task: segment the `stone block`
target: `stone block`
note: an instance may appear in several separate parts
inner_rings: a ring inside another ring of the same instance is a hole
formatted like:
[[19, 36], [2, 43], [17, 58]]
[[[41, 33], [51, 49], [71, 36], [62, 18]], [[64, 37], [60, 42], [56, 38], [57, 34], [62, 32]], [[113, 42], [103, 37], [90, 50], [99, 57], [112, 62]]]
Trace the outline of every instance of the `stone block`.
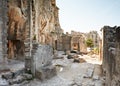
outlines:
[[53, 57], [53, 48], [51, 46], [47, 45], [39, 45], [38, 48], [38, 50], [37, 50], [35, 55], [34, 56], [35, 63], [36, 67], [36, 69], [40, 69], [39, 68], [44, 66], [47, 65], [51, 65], [51, 64]]
[[36, 77], [41, 80], [43, 80], [51, 78], [56, 75], [56, 70], [55, 66], [46, 66], [42, 67], [36, 70]]
[[88, 68], [84, 76], [84, 78], [92, 78], [94, 70], [95, 69], [89, 68]]
[[38, 47], [35, 54], [33, 55], [31, 63], [32, 65], [31, 64], [32, 69], [31, 67], [33, 75], [36, 75], [34, 76], [40, 79], [43, 80], [46, 78], [49, 78], [55, 75], [56, 74], [56, 70], [54, 66], [52, 66], [53, 52], [53, 48], [51, 46], [47, 45], [38, 45]]
[[22, 75], [25, 79], [26, 80], [32, 80], [33, 78], [34, 77], [30, 74], [25, 73]]

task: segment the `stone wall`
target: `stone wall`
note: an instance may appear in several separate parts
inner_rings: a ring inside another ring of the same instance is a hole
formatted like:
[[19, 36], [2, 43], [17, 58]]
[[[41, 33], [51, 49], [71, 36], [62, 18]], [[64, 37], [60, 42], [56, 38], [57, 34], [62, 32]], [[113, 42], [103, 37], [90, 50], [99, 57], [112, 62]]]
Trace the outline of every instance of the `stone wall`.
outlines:
[[31, 20], [31, 10], [32, 12], [31, 6], [30, 4], [32, 3], [31, 0], [27, 1], [29, 0], [8, 0], [8, 19], [9, 17], [8, 26], [8, 38], [7, 36], [8, 40], [8, 58], [12, 59], [15, 58], [20, 59], [24, 59], [24, 56], [30, 56], [31, 48], [32, 47], [31, 44], [32, 44], [31, 37], [31, 31], [32, 33], [31, 28], [32, 28], [31, 25], [32, 25]]
[[84, 36], [82, 36], [81, 35], [79, 44], [80, 48], [80, 52], [85, 53], [87, 52], [87, 47], [85, 41], [86, 41]]
[[120, 49], [119, 45], [120, 41], [119, 40], [120, 36], [119, 35], [120, 27], [114, 27], [104, 26], [102, 30], [103, 32], [103, 71], [105, 75], [106, 79], [106, 86], [120, 86], [120, 68], [119, 70], [120, 66], [120, 58], [119, 53], [120, 53], [119, 49]]
[[72, 36], [71, 39], [71, 50], [76, 50], [80, 51], [80, 44], [79, 46], [80, 42], [80, 36]]
[[56, 41], [56, 48], [55, 49], [59, 51], [62, 51], [63, 49], [63, 42], [62, 44], [63, 40], [62, 42], [62, 37], [59, 37]]
[[62, 36], [62, 47], [63, 51], [71, 50], [71, 36], [67, 35], [63, 35], [65, 36]]
[[75, 50], [85, 53], [87, 52], [87, 48], [85, 42], [85, 35], [83, 33], [72, 31], [71, 34], [65, 33], [67, 34], [64, 34], [57, 39], [56, 42], [56, 48], [55, 49], [59, 51], [64, 51], [68, 50], [72, 51], [70, 50]]
[[[56, 39], [61, 35], [63, 31], [60, 26], [59, 21], [58, 13], [59, 9], [56, 5], [56, 1], [54, 0], [0, 0], [0, 7], [1, 5], [0, 12], [0, 32], [1, 30], [0, 37], [0, 47], [2, 47], [2, 48], [0, 52], [0, 57], [6, 57], [8, 56], [8, 58], [13, 59], [16, 57], [18, 58], [19, 57], [20, 59], [23, 58], [23, 60], [26, 58], [25, 66], [29, 71], [32, 67], [34, 73], [34, 68], [39, 68], [34, 65], [35, 64], [36, 64], [40, 66], [44, 66], [43, 64], [47, 65], [48, 60], [50, 63], [52, 56], [50, 57], [49, 55], [53, 55], [52, 50], [54, 46], [55, 42]], [[44, 44], [40, 46], [42, 47], [34, 47], [34, 44]], [[52, 46], [50, 49], [43, 46], [47, 44]], [[34, 57], [36, 58], [40, 58], [36, 61], [34, 61]], [[39, 62], [37, 61], [42, 61], [42, 64], [38, 64]], [[45, 52], [47, 53], [43, 53], [43, 51], [47, 51]], [[36, 57], [36, 54], [40, 54], [38, 55]], [[7, 52], [7, 48], [8, 46], [8, 50]], [[47, 52], [49, 50], [50, 53]], [[49, 64], [49, 65], [50, 66], [52, 64]], [[8, 11], [7, 9], [8, 6]], [[8, 22], [7, 20], [8, 17]], [[8, 24], [8, 28], [7, 26]], [[8, 38], [8, 42], [7, 40]], [[43, 50], [40, 50], [41, 49]], [[7, 54], [8, 52], [8, 55]]]
[[85, 41], [85, 34], [83, 33], [72, 31], [71, 32], [71, 38], [72, 36], [71, 43], [71, 50], [74, 50], [74, 44], [78, 45], [77, 46], [77, 50], [81, 52], [86, 53], [87, 51], [87, 47]]
[[[8, 58], [10, 58], [12, 59], [16, 57], [16, 58], [21, 59], [21, 57], [27, 56], [31, 56], [32, 44], [32, 42], [36, 42], [42, 44], [48, 44], [55, 48], [55, 40], [61, 36], [63, 32], [63, 31], [60, 26], [59, 22], [59, 18], [58, 16], [59, 12], [59, 8], [56, 5], [56, 0], [8, 0], [8, 3], [7, 0], [4, 0], [3, 2], [6, 1], [6, 8], [8, 5], [8, 10], [1, 10], [1, 12], [3, 13], [2, 11], [6, 11], [7, 12], [4, 16], [6, 15], [6, 19], [8, 16], [8, 30], [6, 30], [8, 33], [8, 37], [6, 37], [8, 40]], [[2, 0], [1, 1], [1, 3], [2, 3]], [[0, 4], [1, 6], [2, 4]], [[5, 7], [4, 5], [3, 7]], [[1, 15], [3, 16], [2, 14]]]
[[35, 16], [36, 14], [35, 19], [36, 19], [35, 24], [36, 29], [34, 30], [36, 30], [34, 34], [36, 34], [36, 38], [37, 38], [39, 43], [44, 44], [48, 44], [52, 45], [53, 43], [51, 42], [55, 42], [55, 41], [57, 38], [58, 31], [59, 33], [63, 33], [60, 31], [62, 31], [61, 26], [60, 28], [58, 13], [59, 9], [56, 5], [56, 0], [36, 0], [34, 1], [35, 5]]
[[2, 17], [2, 13], [1, 15], [2, 11], [2, 0], [0, 0], [0, 62], [3, 58], [2, 53], [2, 22], [3, 24]]
[[7, 24], [8, 20], [7, 15], [8, 9], [7, 4], [7, 0], [0, 0], [0, 62], [5, 62], [5, 60], [7, 57]]

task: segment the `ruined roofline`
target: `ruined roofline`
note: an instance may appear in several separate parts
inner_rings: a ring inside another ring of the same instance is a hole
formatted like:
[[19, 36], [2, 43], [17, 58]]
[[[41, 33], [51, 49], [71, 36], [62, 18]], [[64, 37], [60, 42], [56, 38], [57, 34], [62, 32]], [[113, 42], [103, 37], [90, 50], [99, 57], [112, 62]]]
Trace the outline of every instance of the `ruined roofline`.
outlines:
[[107, 26], [103, 26], [100, 30], [101, 31], [104, 29], [110, 28], [108, 29], [112, 28], [110, 29], [115, 28], [116, 28], [120, 27], [120, 26], [116, 26], [116, 25], [112, 27], [113, 26], [111, 26], [105, 25]]

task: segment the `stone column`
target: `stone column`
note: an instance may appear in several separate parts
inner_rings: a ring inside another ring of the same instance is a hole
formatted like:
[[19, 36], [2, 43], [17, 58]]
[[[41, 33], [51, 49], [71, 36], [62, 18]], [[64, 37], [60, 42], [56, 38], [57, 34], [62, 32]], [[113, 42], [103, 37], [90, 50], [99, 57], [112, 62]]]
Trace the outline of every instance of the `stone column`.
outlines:
[[32, 0], [27, 0], [27, 6], [28, 4], [27, 11], [27, 21], [26, 32], [25, 36], [26, 34], [25, 43], [25, 67], [27, 71], [31, 71], [31, 58], [32, 54], [31, 56], [32, 46]]

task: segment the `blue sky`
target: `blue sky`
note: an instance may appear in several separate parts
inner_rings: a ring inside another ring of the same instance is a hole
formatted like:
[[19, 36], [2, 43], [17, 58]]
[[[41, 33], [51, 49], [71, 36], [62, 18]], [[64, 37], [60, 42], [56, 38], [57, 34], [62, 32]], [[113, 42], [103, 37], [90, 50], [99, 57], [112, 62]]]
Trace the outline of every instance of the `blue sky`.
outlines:
[[89, 32], [91, 30], [95, 30], [99, 31], [104, 25], [115, 26], [115, 25], [119, 26], [120, 24], [120, 0], [57, 0], [57, 6], [58, 6], [60, 10], [59, 11], [59, 18], [61, 27], [63, 28], [65, 32], [70, 32], [72, 30], [83, 32]]

